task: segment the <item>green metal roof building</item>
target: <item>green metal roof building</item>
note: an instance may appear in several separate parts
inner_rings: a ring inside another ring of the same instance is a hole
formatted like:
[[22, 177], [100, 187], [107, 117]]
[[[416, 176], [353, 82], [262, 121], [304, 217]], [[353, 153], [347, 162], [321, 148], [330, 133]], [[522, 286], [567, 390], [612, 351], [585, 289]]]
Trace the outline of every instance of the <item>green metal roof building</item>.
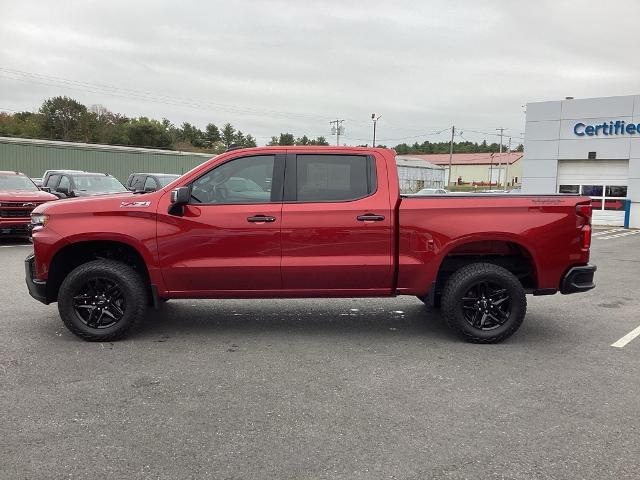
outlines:
[[198, 153], [118, 146], [7, 137], [0, 137], [0, 170], [19, 171], [31, 177], [41, 177], [46, 170], [55, 169], [72, 169], [112, 174], [124, 183], [130, 174], [136, 172], [149, 172], [182, 174], [216, 155]]

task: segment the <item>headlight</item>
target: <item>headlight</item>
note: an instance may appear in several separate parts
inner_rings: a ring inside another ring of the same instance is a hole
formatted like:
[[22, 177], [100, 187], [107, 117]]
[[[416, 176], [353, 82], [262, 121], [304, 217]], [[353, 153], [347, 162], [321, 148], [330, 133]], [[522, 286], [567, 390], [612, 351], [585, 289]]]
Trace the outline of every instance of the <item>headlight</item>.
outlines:
[[48, 215], [42, 214], [32, 214], [31, 217], [31, 226], [34, 230], [37, 227], [44, 227], [48, 221], [49, 217]]

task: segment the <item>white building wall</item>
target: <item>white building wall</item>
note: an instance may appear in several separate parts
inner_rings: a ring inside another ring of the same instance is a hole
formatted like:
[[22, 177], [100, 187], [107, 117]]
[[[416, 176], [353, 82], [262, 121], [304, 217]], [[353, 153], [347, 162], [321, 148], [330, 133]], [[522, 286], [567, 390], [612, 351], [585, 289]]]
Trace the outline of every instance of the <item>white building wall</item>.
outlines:
[[415, 193], [423, 188], [444, 188], [445, 172], [443, 168], [421, 160], [414, 160], [398, 157], [396, 160], [401, 193]]
[[525, 147], [523, 171], [523, 191], [531, 193], [555, 193], [557, 189], [558, 160], [588, 160], [588, 152], [596, 152], [596, 159], [588, 162], [597, 162], [601, 160], [627, 160], [629, 165], [627, 183], [628, 187], [627, 196], [631, 201], [630, 226], [640, 228], [640, 133], [612, 135], [576, 136], [573, 129], [577, 122], [581, 122], [587, 125], [595, 125], [618, 120], [636, 124], [640, 124], [640, 95], [540, 102], [527, 104], [525, 132]]

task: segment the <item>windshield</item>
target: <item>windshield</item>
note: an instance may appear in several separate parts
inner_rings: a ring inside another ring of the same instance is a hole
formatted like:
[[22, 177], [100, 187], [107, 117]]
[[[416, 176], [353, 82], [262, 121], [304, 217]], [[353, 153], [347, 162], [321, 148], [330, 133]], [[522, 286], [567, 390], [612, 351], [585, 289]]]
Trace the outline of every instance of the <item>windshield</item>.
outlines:
[[100, 193], [108, 193], [127, 192], [128, 190], [114, 177], [101, 175], [97, 176], [82, 175], [73, 177], [76, 188], [77, 191]]
[[22, 175], [12, 175], [0, 174], [0, 191], [37, 191], [38, 189], [34, 183], [27, 177]]
[[161, 176], [157, 177], [160, 184], [160, 187], [163, 187], [167, 185], [180, 176], [176, 175], [174, 176]]

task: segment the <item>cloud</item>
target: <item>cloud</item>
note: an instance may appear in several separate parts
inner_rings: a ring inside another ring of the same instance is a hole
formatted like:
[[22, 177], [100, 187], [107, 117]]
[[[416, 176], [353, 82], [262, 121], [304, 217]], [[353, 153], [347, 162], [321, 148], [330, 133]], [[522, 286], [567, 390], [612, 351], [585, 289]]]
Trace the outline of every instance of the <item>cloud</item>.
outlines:
[[[0, 62], [3, 67], [89, 83], [114, 86], [160, 96], [191, 99], [188, 103], [143, 100], [70, 84], [52, 86], [0, 72], [0, 108], [34, 109], [49, 95], [68, 94], [87, 104], [101, 103], [116, 111], [198, 124], [230, 122], [263, 141], [280, 132], [329, 136], [329, 119], [345, 117], [347, 143], [365, 143], [371, 135], [370, 113], [382, 114], [377, 137], [383, 141], [411, 137], [454, 125], [471, 130], [494, 132], [497, 126], [509, 127], [518, 136], [524, 121], [521, 105], [529, 101], [636, 93], [640, 60], [624, 46], [634, 44], [638, 6], [633, 0], [618, 0], [613, 8], [603, 9], [601, 3], [590, 0], [580, 2], [447, 1], [350, 2], [329, 0], [321, 2], [277, 1], [195, 2], [111, 1], [16, 2], [4, 7], [0, 22]], [[469, 133], [465, 138], [482, 139], [482, 135]], [[416, 140], [447, 138], [445, 134]]]

